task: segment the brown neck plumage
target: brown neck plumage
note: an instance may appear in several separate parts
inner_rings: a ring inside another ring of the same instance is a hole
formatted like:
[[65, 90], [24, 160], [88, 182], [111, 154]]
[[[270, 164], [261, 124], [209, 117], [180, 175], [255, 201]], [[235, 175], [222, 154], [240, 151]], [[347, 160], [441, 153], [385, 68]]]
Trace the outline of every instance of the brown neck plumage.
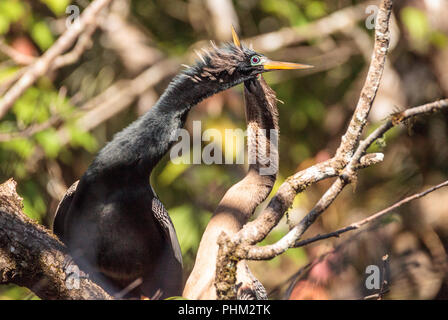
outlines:
[[[245, 177], [229, 189], [220, 202], [202, 237], [194, 268], [187, 282], [183, 295], [190, 299], [216, 299], [216, 290], [214, 286], [216, 259], [218, 252], [217, 238], [223, 232], [230, 236], [239, 231], [252, 215], [259, 204], [265, 200], [271, 191], [275, 182], [278, 164], [276, 144], [271, 148], [274, 138], [271, 130], [276, 131], [278, 141], [278, 116], [275, 93], [261, 76], [257, 79], [245, 81], [246, 120], [248, 129], [248, 143], [249, 155], [253, 160]], [[242, 283], [241, 289], [254, 281], [243, 261], [238, 264], [237, 282]], [[262, 174], [262, 169], [267, 169], [267, 174]]]

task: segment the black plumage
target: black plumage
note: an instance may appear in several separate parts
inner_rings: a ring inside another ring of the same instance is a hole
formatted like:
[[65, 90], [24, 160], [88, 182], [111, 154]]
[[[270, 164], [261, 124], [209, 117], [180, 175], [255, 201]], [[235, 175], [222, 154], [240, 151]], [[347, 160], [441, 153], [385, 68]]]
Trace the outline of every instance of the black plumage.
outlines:
[[80, 180], [63, 199], [58, 208], [54, 223], [54, 231], [69, 248], [76, 263], [108, 291], [113, 294], [123, 289], [138, 278], [143, 280], [142, 284], [127, 296], [165, 297], [179, 295], [182, 291], [182, 258], [180, 248], [173, 225], [168, 214], [149, 183], [151, 171], [174, 143], [173, 134], [184, 125], [189, 109], [205, 98], [254, 77], [263, 72], [275, 69], [267, 66], [272, 61], [245, 47], [229, 44], [219, 48], [215, 47], [202, 56], [201, 60], [175, 77], [157, 103], [145, 114], [119, 133], [101, 150]]

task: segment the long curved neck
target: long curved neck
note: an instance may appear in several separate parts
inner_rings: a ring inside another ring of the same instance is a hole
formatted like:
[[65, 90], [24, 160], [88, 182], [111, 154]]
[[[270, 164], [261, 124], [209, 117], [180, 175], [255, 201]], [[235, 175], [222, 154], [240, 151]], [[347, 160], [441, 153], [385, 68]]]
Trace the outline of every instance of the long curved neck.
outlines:
[[275, 92], [268, 86], [262, 76], [258, 80], [246, 81], [244, 93], [246, 109], [246, 118], [248, 133], [249, 170], [244, 178], [236, 184], [226, 193], [216, 211], [219, 213], [221, 209], [227, 210], [235, 203], [239, 204], [236, 215], [240, 220], [241, 225], [247, 222], [259, 204], [265, 200], [273, 188], [276, 179], [278, 168], [278, 134], [279, 130], [278, 123], [278, 113]]
[[279, 137], [278, 112], [275, 92], [268, 86], [263, 77], [259, 77], [258, 81], [249, 81], [245, 82], [245, 88], [244, 92], [246, 109], [246, 119], [248, 131], [249, 174], [253, 170], [255, 175], [259, 177], [260, 183], [267, 185], [269, 180], [275, 181], [278, 168], [278, 141]]
[[[117, 134], [100, 152], [88, 170], [90, 174], [100, 174], [116, 170], [121, 174], [132, 176], [137, 174], [147, 179], [154, 167], [167, 152], [174, 142], [177, 130], [183, 127], [189, 110], [200, 101], [235, 84], [231, 83], [222, 84], [217, 81], [197, 81], [189, 73], [182, 73], [175, 77], [158, 101], [148, 112]], [[122, 169], [126, 167], [133, 168], [125, 173]]]

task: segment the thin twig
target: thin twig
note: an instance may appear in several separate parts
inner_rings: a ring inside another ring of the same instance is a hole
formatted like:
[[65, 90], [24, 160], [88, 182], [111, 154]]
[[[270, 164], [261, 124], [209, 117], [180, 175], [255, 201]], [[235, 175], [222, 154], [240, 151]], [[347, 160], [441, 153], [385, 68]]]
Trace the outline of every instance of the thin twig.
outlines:
[[21, 53], [21, 52], [6, 44], [3, 38], [0, 38], [0, 52], [1, 52], [10, 58], [16, 63], [20, 65], [28, 65], [34, 62], [35, 58], [35, 57]]
[[62, 118], [58, 115], [54, 115], [44, 122], [30, 126], [23, 130], [14, 132], [10, 132], [0, 133], [0, 142], [10, 141], [11, 140], [21, 138], [28, 138], [40, 132], [52, 127], [57, 124], [62, 122]]
[[83, 31], [91, 25], [96, 25], [95, 21], [99, 13], [105, 6], [109, 4], [111, 0], [95, 0], [84, 10], [77, 22], [67, 29], [45, 53], [34, 61], [26, 70], [25, 74], [9, 89], [0, 101], [0, 119], [4, 116], [20, 96], [40, 77], [44, 75], [52, 68], [53, 64], [58, 57], [69, 48]]
[[[297, 241], [322, 212], [326, 210], [339, 194], [342, 190], [344, 186], [348, 184], [353, 179], [352, 175], [356, 172], [359, 161], [352, 160], [340, 174], [341, 175], [332, 185], [322, 197], [315, 206], [305, 217], [302, 221], [289, 231], [288, 234], [274, 244], [262, 247], [253, 246], [246, 248], [246, 253], [250, 259], [258, 260], [261, 259], [269, 259], [283, 252], [289, 248], [297, 246]], [[448, 99], [444, 99], [416, 107], [411, 108], [399, 113], [392, 115], [389, 120], [378, 128], [368, 136], [365, 140], [361, 141], [352, 159], [361, 159], [363, 155], [372, 143], [383, 136], [388, 130], [395, 126], [404, 122], [410, 118], [436, 112], [448, 108]], [[353, 230], [353, 226], [349, 226], [345, 232]]]
[[386, 208], [366, 218], [359, 221], [353, 223], [348, 226], [339, 229], [333, 232], [321, 235], [317, 235], [308, 239], [296, 242], [295, 247], [299, 247], [307, 245], [314, 242], [333, 237], [338, 237], [342, 234], [350, 231], [358, 229], [367, 224], [378, 219], [400, 207], [405, 204], [425, 196], [430, 193], [444, 187], [448, 186], [448, 180], [444, 182], [430, 188], [429, 188], [422, 192], [414, 194], [401, 200]]

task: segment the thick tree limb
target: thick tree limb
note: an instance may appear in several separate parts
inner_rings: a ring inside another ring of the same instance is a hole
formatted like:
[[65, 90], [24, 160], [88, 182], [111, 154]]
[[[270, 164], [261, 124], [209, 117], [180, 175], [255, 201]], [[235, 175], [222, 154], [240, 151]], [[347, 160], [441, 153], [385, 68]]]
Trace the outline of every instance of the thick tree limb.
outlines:
[[[0, 284], [12, 283], [27, 287], [42, 299], [113, 299], [103, 289], [87, 278], [79, 278], [79, 282], [74, 278], [67, 277], [64, 266], [65, 262], [70, 259], [63, 244], [48, 230], [27, 217], [22, 211], [22, 200], [15, 191], [16, 183], [11, 179], [0, 185]], [[76, 271], [77, 265], [71, 265], [71, 271]]]

